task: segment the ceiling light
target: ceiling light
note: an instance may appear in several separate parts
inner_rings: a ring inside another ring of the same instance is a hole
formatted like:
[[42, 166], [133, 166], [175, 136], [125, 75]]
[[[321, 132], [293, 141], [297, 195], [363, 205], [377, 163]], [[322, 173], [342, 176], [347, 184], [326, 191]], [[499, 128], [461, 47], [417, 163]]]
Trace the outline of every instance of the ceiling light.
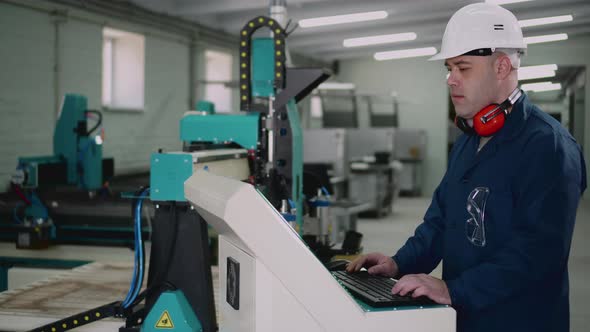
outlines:
[[521, 72], [519, 69], [518, 74], [518, 81], [527, 80], [542, 78], [553, 77], [556, 75], [555, 71], [550, 70], [548, 71], [529, 71]]
[[555, 71], [558, 70], [558, 66], [555, 64], [549, 64], [545, 65], [541, 65], [527, 66], [520, 67], [519, 70], [527, 71], [542, 70], [551, 70]]
[[570, 15], [563, 15], [561, 16], [557, 16], [541, 18], [533, 19], [522, 20], [518, 21], [519, 24], [521, 28], [528, 27], [543, 25], [559, 23], [572, 21], [574, 16]]
[[517, 3], [522, 2], [531, 1], [533, 0], [486, 0], [485, 2], [487, 3], [501, 5], [513, 3]]
[[386, 60], [398, 59], [415, 57], [428, 56], [433, 55], [437, 53], [437, 49], [434, 47], [427, 47], [425, 48], [421, 48], [402, 50], [380, 52], [374, 53], [374, 58], [379, 61]]
[[324, 90], [354, 90], [355, 88], [355, 84], [351, 83], [326, 82], [328, 83], [323, 83], [319, 85], [317, 89]]
[[382, 35], [354, 38], [346, 39], [342, 42], [344, 47], [358, 47], [362, 46], [375, 45], [407, 41], [415, 40], [417, 37], [416, 33], [411, 32], [405, 33]]
[[298, 24], [301, 28], [306, 28], [339, 24], [360, 22], [376, 20], [387, 18], [388, 14], [386, 11], [373, 11], [371, 12], [367, 12], [341, 15], [313, 18], [300, 20]]
[[549, 42], [556, 41], [567, 40], [569, 36], [565, 33], [559, 33], [561, 34], [543, 35], [539, 36], [527, 37], [524, 38], [524, 42], [527, 44], [532, 44]]
[[559, 83], [545, 82], [539, 82], [541, 83], [536, 83], [524, 84], [520, 87], [524, 90], [527, 91], [539, 92], [548, 91], [560, 90], [561, 88], [561, 84]]
[[518, 68], [518, 80], [526, 80], [540, 78], [549, 77], [553, 77], [557, 74], [554, 72], [558, 69], [557, 65], [553, 64], [545, 65], [530, 66], [522, 67]]

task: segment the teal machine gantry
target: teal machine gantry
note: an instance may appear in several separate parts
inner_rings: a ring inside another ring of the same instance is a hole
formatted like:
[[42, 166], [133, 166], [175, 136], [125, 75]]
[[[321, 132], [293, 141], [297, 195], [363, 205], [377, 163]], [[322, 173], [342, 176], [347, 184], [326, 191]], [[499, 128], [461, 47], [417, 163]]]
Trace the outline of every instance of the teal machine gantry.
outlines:
[[[277, 210], [284, 212], [285, 219], [295, 222], [295, 229], [301, 233], [303, 224], [303, 138], [296, 104], [330, 76], [323, 69], [307, 68], [292, 68], [287, 66], [286, 41], [287, 33], [275, 19], [262, 15], [249, 21], [240, 31], [239, 70], [240, 113], [216, 114], [212, 111], [187, 113], [180, 122], [180, 137], [184, 147], [183, 152], [152, 154], [151, 161], [150, 198], [156, 206], [156, 212], [153, 222], [153, 230], [148, 287], [155, 287], [159, 284], [170, 282], [185, 296], [199, 321], [199, 329], [207, 332], [216, 330], [216, 324], [211, 277], [209, 266], [209, 252], [206, 222], [191, 208], [184, 196], [184, 181], [190, 177], [195, 170], [209, 167], [207, 161], [218, 161], [219, 152], [227, 151], [236, 158], [247, 157], [249, 170], [245, 180], [257, 188]], [[149, 312], [145, 321], [154, 322], [163, 317], [165, 308], [178, 304], [164, 296], [167, 292], [154, 292], [146, 297], [146, 307]], [[253, 33], [262, 28], [269, 28], [271, 37], [253, 38]], [[157, 331], [153, 323], [143, 326], [141, 331]], [[206, 158], [202, 157], [206, 151], [213, 152]], [[189, 258], [181, 253], [191, 253]], [[172, 258], [163, 252], [171, 252]]]

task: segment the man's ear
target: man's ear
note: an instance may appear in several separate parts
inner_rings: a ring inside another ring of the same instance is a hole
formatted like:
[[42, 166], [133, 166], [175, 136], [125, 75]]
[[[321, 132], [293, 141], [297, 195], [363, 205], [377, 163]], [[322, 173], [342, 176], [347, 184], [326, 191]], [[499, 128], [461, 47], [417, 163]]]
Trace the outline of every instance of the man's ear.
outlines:
[[510, 58], [506, 55], [502, 54], [495, 60], [494, 65], [494, 70], [496, 75], [499, 80], [503, 80], [507, 78], [511, 72], [512, 70], [512, 66]]

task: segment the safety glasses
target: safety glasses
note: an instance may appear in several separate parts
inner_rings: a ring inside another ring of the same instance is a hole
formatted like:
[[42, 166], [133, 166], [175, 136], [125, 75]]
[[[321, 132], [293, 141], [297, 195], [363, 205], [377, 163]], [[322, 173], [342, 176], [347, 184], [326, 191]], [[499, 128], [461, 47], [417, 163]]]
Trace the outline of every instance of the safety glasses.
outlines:
[[466, 208], [468, 213], [472, 216], [468, 220], [467, 218], [465, 226], [466, 236], [469, 242], [478, 247], [484, 247], [486, 244], [485, 217], [485, 205], [490, 192], [489, 188], [483, 187], [477, 187], [468, 195]]

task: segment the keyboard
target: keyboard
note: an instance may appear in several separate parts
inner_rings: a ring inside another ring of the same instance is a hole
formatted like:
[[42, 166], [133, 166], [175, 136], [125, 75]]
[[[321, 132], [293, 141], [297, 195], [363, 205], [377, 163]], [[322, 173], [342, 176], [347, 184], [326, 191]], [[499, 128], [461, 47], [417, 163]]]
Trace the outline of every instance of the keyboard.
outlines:
[[413, 298], [409, 296], [392, 295], [391, 290], [396, 283], [393, 279], [381, 276], [370, 275], [367, 271], [361, 271], [349, 274], [345, 271], [335, 271], [331, 273], [345, 288], [357, 298], [373, 307], [387, 307], [410, 306], [419, 306], [436, 304], [435, 302], [424, 296]]

